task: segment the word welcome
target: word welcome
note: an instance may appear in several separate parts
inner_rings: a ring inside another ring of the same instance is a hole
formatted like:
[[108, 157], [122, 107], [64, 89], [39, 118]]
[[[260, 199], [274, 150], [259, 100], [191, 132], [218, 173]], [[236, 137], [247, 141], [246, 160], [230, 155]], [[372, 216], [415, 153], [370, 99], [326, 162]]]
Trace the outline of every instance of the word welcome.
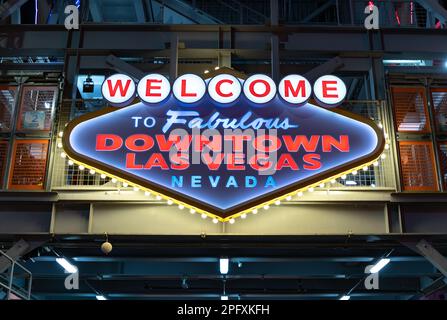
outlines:
[[197, 75], [191, 74], [186, 74], [179, 77], [173, 82], [172, 86], [167, 78], [160, 74], [150, 74], [144, 77], [136, 84], [132, 78], [123, 74], [116, 74], [107, 78], [102, 85], [102, 92], [104, 99], [114, 106], [124, 106], [133, 100], [137, 94], [142, 102], [149, 104], [159, 103], [167, 99], [172, 94], [179, 101], [186, 104], [198, 103], [207, 93], [215, 102], [222, 104], [229, 104], [235, 102], [242, 94], [250, 101], [257, 104], [266, 104], [278, 95], [285, 102], [298, 106], [305, 104], [310, 98], [313, 92], [315, 98], [323, 107], [336, 107], [346, 98], [346, 86], [340, 78], [332, 75], [326, 75], [317, 79], [312, 87], [307, 79], [299, 75], [288, 75], [281, 80], [278, 85], [267, 75], [259, 74], [253, 75], [244, 80], [229, 74], [220, 74], [206, 81]]

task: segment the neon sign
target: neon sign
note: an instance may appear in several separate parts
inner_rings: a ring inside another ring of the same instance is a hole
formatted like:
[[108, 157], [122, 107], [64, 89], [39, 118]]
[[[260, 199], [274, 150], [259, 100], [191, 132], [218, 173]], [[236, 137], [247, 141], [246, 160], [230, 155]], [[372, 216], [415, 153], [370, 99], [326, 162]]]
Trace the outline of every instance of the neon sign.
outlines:
[[[286, 76], [277, 84], [266, 75], [255, 75], [245, 79], [229, 73], [222, 73], [206, 80], [191, 74], [180, 76], [172, 84], [161, 74], [149, 74], [136, 83], [129, 76], [118, 74], [107, 78], [102, 85], [103, 97], [113, 106], [82, 116], [69, 123], [65, 129], [63, 141], [65, 151], [74, 161], [132, 185], [223, 221], [281, 199], [375, 161], [383, 151], [384, 139], [381, 130], [371, 121], [354, 114], [335, 108], [344, 101], [347, 86], [336, 76], [322, 76], [312, 85], [304, 77], [297, 75]], [[319, 106], [309, 103], [312, 93]], [[132, 104], [138, 94], [139, 101]]]

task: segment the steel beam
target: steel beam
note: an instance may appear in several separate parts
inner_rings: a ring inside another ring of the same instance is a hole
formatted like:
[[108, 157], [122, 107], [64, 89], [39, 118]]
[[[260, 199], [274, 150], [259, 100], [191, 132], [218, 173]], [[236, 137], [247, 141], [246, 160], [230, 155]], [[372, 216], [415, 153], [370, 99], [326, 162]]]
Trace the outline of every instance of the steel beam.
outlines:
[[[6, 255], [10, 257], [11, 259], [16, 260], [33, 250], [40, 246], [45, 242], [28, 242], [22, 239], [19, 241], [12, 247], [6, 252]], [[2, 256], [0, 258], [0, 274], [4, 272], [10, 267], [11, 263], [8, 259]]]
[[29, 0], [10, 0], [0, 5], [0, 21], [2, 21], [18, 10], [19, 10], [21, 6], [27, 2]]
[[447, 21], [447, 10], [440, 4], [438, 0], [418, 0], [417, 2], [422, 6], [429, 12], [432, 14], [430, 15], [441, 21], [442, 24], [445, 24]]
[[206, 13], [202, 12], [196, 8], [194, 8], [187, 4], [181, 1], [177, 0], [162, 0], [163, 5], [196, 23], [201, 24], [222, 24], [222, 22], [215, 18], [210, 16]]
[[171, 34], [170, 45], [170, 78], [171, 84], [177, 78], [178, 72], [178, 41], [179, 41], [177, 33], [173, 33]]
[[310, 21], [326, 10], [334, 4], [334, 0], [329, 0], [318, 8], [313, 12], [302, 20], [303, 23], [306, 23]]
[[326, 74], [330, 74], [344, 65], [343, 59], [339, 57], [334, 57], [336, 58], [331, 59], [328, 61], [306, 73], [305, 76], [311, 82], [315, 80], [319, 77]]
[[92, 18], [94, 22], [101, 22], [103, 21], [103, 17], [100, 6], [99, 1], [100, 0], [90, 0], [89, 3], [89, 8]]
[[447, 278], [447, 259], [441, 254], [426, 240], [423, 239], [418, 242], [409, 242], [403, 241], [402, 243], [414, 251], [418, 253], [424, 257], [437, 269]]
[[143, 23], [147, 22], [146, 13], [143, 2], [145, 0], [134, 0], [134, 7], [138, 23]]
[[271, 74], [274, 81], [277, 82], [279, 81], [280, 73], [280, 67], [279, 46], [279, 39], [278, 35], [273, 34], [271, 37]]
[[106, 63], [114, 68], [116, 71], [124, 73], [138, 80], [145, 76], [144, 72], [127, 63], [121, 59], [113, 55], [109, 55], [106, 59]]
[[270, 0], [270, 24], [273, 26], [277, 26], [279, 22], [279, 16], [278, 1], [276, 0]]

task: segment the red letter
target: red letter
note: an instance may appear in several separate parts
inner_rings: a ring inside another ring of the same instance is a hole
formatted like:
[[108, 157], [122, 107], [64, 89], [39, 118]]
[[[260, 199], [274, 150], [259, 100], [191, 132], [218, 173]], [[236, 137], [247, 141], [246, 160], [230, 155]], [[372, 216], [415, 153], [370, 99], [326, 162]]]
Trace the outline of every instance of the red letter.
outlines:
[[303, 168], [307, 170], [317, 170], [321, 168], [320, 155], [318, 154], [305, 154], [303, 158], [304, 162], [308, 163], [304, 165], [303, 164]]
[[172, 155], [170, 159], [171, 161], [171, 169], [176, 170], [184, 170], [188, 169], [190, 165], [189, 162], [189, 156], [187, 153], [177, 152], [178, 153]]
[[328, 85], [336, 85], [337, 83], [337, 81], [322, 81], [322, 83], [323, 89], [322, 87], [323, 93], [323, 97], [326, 98], [338, 98], [338, 94], [337, 93], [333, 94], [329, 94], [328, 91], [335, 91], [338, 89], [335, 87], [328, 87]]
[[125, 88], [123, 88], [122, 82], [121, 80], [117, 80], [114, 87], [112, 89], [112, 82], [111, 80], [107, 80], [108, 88], [109, 91], [111, 96], [113, 97], [115, 96], [118, 89], [119, 89], [120, 93], [121, 96], [124, 97], [126, 95], [131, 82], [131, 80], [128, 80], [127, 79]]
[[243, 153], [235, 153], [237, 154], [232, 153], [230, 154], [228, 154], [227, 161], [227, 169], [231, 171], [234, 170], [245, 170], [245, 165], [243, 165], [244, 163], [245, 154]]
[[259, 155], [254, 155], [254, 156], [250, 158], [249, 163], [252, 169], [258, 171], [264, 171], [270, 168], [272, 165], [271, 161], [266, 161], [269, 160], [269, 156], [265, 154], [257, 154]]
[[[96, 151], [115, 151], [121, 148], [123, 143], [123, 142], [122, 138], [116, 135], [112, 134], [98, 134], [96, 137]], [[107, 141], [112, 141], [111, 145], [107, 145]]]
[[197, 93], [187, 93], [186, 90], [186, 80], [184, 79], [182, 80], [181, 89], [181, 96], [184, 97], [196, 97], [197, 95]]
[[297, 97], [300, 91], [301, 92], [302, 92], [301, 96], [304, 97], [306, 96], [306, 91], [305, 82], [304, 80], [300, 80], [298, 84], [297, 88], [293, 88], [290, 80], [285, 80], [284, 83], [285, 96], [288, 97], [289, 97], [289, 89], [294, 97]]
[[[276, 151], [280, 149], [282, 144], [281, 140], [278, 137], [274, 136], [266, 135], [262, 135], [257, 137], [256, 137], [254, 141], [253, 140], [253, 145], [255, 149], [261, 152], [271, 152]], [[265, 146], [263, 142], [267, 141], [271, 142], [269, 146]]]
[[153, 153], [150, 157], [146, 164], [145, 163], [144, 169], [148, 169], [149, 170], [153, 168], [154, 167], [159, 167], [163, 170], [169, 170], [169, 168], [161, 153]]
[[227, 83], [232, 84], [233, 82], [232, 80], [228, 79], [224, 79], [219, 81], [218, 81], [216, 85], [216, 93], [222, 97], [229, 97], [233, 96], [233, 93], [231, 92], [226, 94], [222, 92], [220, 86], [221, 88], [222, 83]]
[[136, 158], [136, 154], [134, 153], [127, 153], [126, 156], [126, 169], [142, 169], [143, 167], [143, 165], [142, 164], [138, 165], [135, 164]]
[[293, 141], [291, 136], [289, 135], [284, 135], [283, 138], [285, 144], [289, 152], [298, 152], [299, 149], [302, 145], [306, 152], [315, 152], [320, 138], [318, 135], [312, 135], [310, 141], [309, 141], [307, 137], [303, 135], [294, 136], [296, 137]]
[[[150, 150], [154, 145], [154, 141], [153, 138], [147, 135], [143, 134], [134, 134], [136, 135], [132, 135], [127, 138], [125, 144], [127, 148], [131, 151], [141, 152]], [[136, 143], [138, 140], [143, 141], [143, 145], [137, 145]]]
[[180, 136], [176, 136], [176, 137], [175, 141], [169, 137], [169, 139], [167, 140], [165, 135], [159, 134], [155, 136], [159, 149], [162, 152], [167, 152], [171, 149], [174, 142], [178, 142], [180, 141]]
[[214, 158], [209, 155], [211, 154], [202, 154], [202, 160], [208, 167], [208, 169], [214, 171], [219, 169], [221, 165], [224, 158], [224, 156], [222, 153], [218, 153]]
[[[251, 82], [249, 86], [249, 90], [252, 95], [259, 98], [261, 97], [265, 97], [266, 96], [270, 93], [271, 89], [270, 84], [265, 80], [259, 79]], [[264, 84], [265, 88], [265, 89], [264, 93], [260, 94], [259, 94], [254, 91], [254, 87], [257, 83], [261, 83]]]
[[238, 153], [243, 152], [244, 146], [244, 141], [249, 141], [251, 140], [251, 136], [250, 135], [236, 134], [227, 134], [229, 135], [224, 135], [224, 140], [227, 141], [232, 141], [232, 151]]
[[151, 89], [160, 90], [161, 88], [161, 86], [153, 86], [152, 83], [162, 83], [162, 80], [150, 79], [148, 79], [146, 83], [146, 96], [156, 97], [160, 97], [161, 95], [161, 93], [151, 93]]
[[332, 147], [334, 147], [340, 151], [343, 152], [349, 152], [350, 150], [349, 137], [346, 135], [341, 135], [337, 141], [334, 137], [328, 135], [324, 135], [322, 138], [322, 146], [323, 152], [330, 152], [332, 151]]
[[278, 160], [276, 167], [276, 170], [280, 170], [285, 167], [288, 167], [295, 171], [299, 170], [299, 168], [297, 164], [291, 155], [292, 154], [286, 153], [284, 154], [282, 154]]

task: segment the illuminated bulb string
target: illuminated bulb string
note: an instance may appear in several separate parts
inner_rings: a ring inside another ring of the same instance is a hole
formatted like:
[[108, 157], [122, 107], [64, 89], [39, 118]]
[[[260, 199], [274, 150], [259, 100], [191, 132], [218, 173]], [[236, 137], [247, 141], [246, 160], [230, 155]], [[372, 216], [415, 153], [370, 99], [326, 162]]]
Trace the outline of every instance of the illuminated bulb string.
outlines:
[[[281, 200], [291, 201], [294, 194], [297, 198], [301, 198], [304, 194], [305, 190], [310, 193], [314, 192], [315, 187], [325, 188], [327, 182], [334, 184], [337, 180], [339, 178], [346, 182], [348, 172], [337, 177], [333, 177], [323, 182], [309, 186], [307, 189], [299, 190], [258, 206], [247, 211], [242, 212], [236, 215], [229, 217], [224, 220], [206, 212], [200, 211], [202, 220], [210, 216], [214, 225], [220, 221], [235, 224], [235, 218], [240, 217], [242, 220], [247, 218], [247, 213], [251, 213], [255, 215], [259, 213], [259, 209], [266, 211], [270, 209], [270, 204], [275, 204], [275, 206], [281, 205]], [[363, 169], [363, 171], [368, 171], [370, 166], [377, 167], [379, 166], [379, 160], [386, 159], [386, 154], [382, 153], [380, 157], [373, 162], [351, 171], [350, 173], [354, 175], [358, 174], [358, 170]], [[188, 207], [190, 214], [194, 214], [198, 211], [194, 208], [185, 204], [177, 202], [179, 211]], [[155, 194], [155, 198], [158, 202], [164, 198], [161, 195], [147, 189], [144, 193], [145, 196], [149, 196], [153, 193]], [[98, 173], [94, 168], [88, 168], [90, 174], [94, 175], [96, 174], [100, 174], [101, 179], [106, 179], [107, 175], [104, 173]], [[170, 205], [174, 204], [175, 200], [165, 197], [166, 203]], [[136, 192], [142, 191], [140, 186], [134, 185], [132, 189]], [[86, 167], [82, 164], [77, 164], [80, 171], [86, 170]], [[115, 184], [119, 181], [116, 177], [112, 177], [111, 182]], [[68, 163], [69, 166], [73, 166], [75, 162], [69, 158]], [[129, 185], [126, 181], [122, 181], [122, 187], [128, 187]], [[65, 152], [61, 152], [61, 157], [65, 159], [67, 156]], [[376, 187], [372, 183], [371, 187]], [[388, 151], [389, 147], [384, 149]], [[329, 188], [326, 193], [329, 194]]]

